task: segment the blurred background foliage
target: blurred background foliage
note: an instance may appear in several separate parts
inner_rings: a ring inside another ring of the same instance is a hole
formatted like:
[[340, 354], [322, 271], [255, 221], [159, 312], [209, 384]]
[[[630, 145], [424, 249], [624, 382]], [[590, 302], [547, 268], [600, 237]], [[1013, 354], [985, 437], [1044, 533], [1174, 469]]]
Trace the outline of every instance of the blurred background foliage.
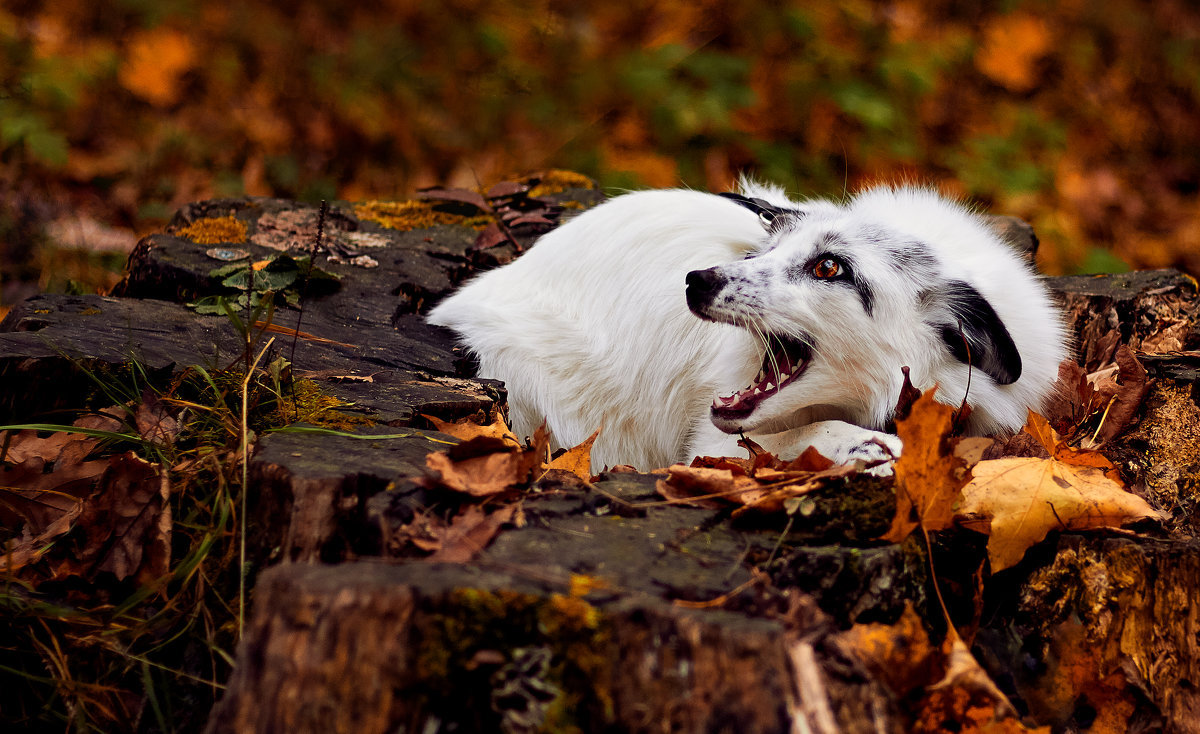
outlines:
[[161, 227], [176, 206], [201, 198], [247, 194], [316, 199], [404, 198], [423, 185], [485, 185], [510, 174], [551, 167], [576, 169], [615, 189], [680, 185], [722, 191], [745, 171], [779, 182], [796, 194], [838, 196], [874, 180], [918, 180], [1034, 223], [1044, 245], [1043, 268], [1053, 273], [1174, 266], [1200, 273], [1200, 10], [1191, 0], [993, 0], [843, 0], [632, 0], [624, 3], [538, 0], [396, 0], [373, 4], [283, 0], [218, 3], [195, 0], [4, 0], [0, 22], [0, 309], [38, 288], [104, 290], [136, 237]]

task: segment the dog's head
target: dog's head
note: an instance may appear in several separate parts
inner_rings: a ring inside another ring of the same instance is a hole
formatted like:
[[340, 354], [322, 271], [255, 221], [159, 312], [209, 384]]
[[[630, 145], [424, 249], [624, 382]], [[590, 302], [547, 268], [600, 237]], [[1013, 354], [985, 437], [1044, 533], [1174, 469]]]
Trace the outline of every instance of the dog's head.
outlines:
[[[786, 209], [754, 199], [738, 202], [757, 211], [764, 223], [764, 246], [744, 260], [687, 273], [688, 308], [703, 319], [737, 325], [750, 331], [762, 346], [761, 369], [748, 387], [716, 398], [710, 410], [714, 425], [727, 432], [784, 430], [819, 418], [837, 418], [877, 429], [890, 419], [903, 383], [902, 367], [909, 367], [915, 385], [926, 389], [936, 383], [966, 395], [971, 378], [979, 382], [969, 392], [979, 394], [1018, 382], [1023, 372], [1022, 354], [992, 302], [998, 290], [989, 285], [992, 300], [979, 290], [992, 257], [1001, 289], [1012, 272], [1033, 282], [1023, 265], [967, 211], [926, 193], [911, 213], [894, 197], [860, 198], [841, 208], [827, 204], [811, 209]], [[907, 216], [941, 221], [920, 221], [905, 227]]]

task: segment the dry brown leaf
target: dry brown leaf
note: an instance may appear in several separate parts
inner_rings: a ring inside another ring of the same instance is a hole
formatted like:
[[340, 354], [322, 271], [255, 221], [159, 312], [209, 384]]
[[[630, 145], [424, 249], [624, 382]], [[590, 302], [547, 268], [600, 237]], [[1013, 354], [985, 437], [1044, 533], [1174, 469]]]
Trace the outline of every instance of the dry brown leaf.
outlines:
[[36, 431], [30, 430], [25, 430], [17, 432], [0, 432], [0, 447], [7, 438], [8, 446], [2, 457], [3, 461], [12, 464], [20, 464], [31, 458], [37, 458], [48, 464], [54, 462], [58, 457], [66, 444], [77, 437], [65, 432], [55, 432], [46, 437], [38, 437]]
[[434, 562], [464, 563], [469, 561], [485, 548], [503, 525], [511, 520], [516, 510], [516, 505], [507, 505], [488, 514], [478, 505], [473, 504], [465, 507], [462, 513], [454, 518], [437, 539], [437, 549], [427, 560]]
[[[724, 458], [698, 457], [691, 466], [677, 464], [667, 468], [667, 476], [655, 482], [659, 494], [671, 501], [680, 501], [712, 509], [741, 504], [739, 512], [753, 508], [756, 512], [773, 513], [783, 511], [787, 500], [813, 491], [825, 485], [826, 480], [851, 475], [856, 471], [850, 466], [832, 466], [822, 471], [778, 469], [767, 466], [754, 467], [755, 463], [772, 464], [785, 467], [798, 462], [785, 463], [772, 456], [747, 460]], [[752, 475], [747, 472], [747, 466], [752, 470]]]
[[1118, 386], [1097, 435], [1098, 444], [1105, 443], [1115, 438], [1134, 422], [1137, 412], [1149, 390], [1147, 372], [1127, 345], [1121, 345], [1116, 351], [1114, 358], [1118, 368]]
[[31, 534], [30, 526], [26, 526], [20, 538], [10, 541], [2, 550], [0, 557], [0, 573], [10, 573], [38, 560], [52, 548], [50, 542], [71, 530], [83, 507], [82, 501], [76, 501], [73, 506], [48, 524], [42, 532], [35, 536]]
[[1003, 717], [1015, 716], [1016, 712], [1007, 698], [997, 687], [972, 654], [955, 629], [951, 627], [942, 646], [942, 650], [946, 663], [945, 673], [940, 681], [928, 687], [932, 691], [952, 687], [963, 688], [992, 700], [997, 715]]
[[428, 486], [438, 486], [478, 497], [492, 496], [526, 485], [531, 481], [533, 471], [541, 466], [547, 455], [549, 439], [544, 429], [540, 428], [536, 431], [530, 447], [514, 445], [511, 433], [502, 438], [484, 435], [461, 442], [446, 451], [430, 453], [426, 458], [426, 465], [430, 472], [425, 481]]
[[945, 659], [946, 672], [942, 679], [928, 688], [924, 697], [917, 706], [918, 712], [912, 730], [916, 732], [943, 732], [952, 727], [954, 731], [998, 734], [1036, 731], [1049, 733], [1049, 727], [1031, 729], [1024, 726], [1012, 705], [979, 664], [956, 632], [951, 628], [942, 646], [941, 655]]
[[667, 468], [668, 476], [656, 481], [656, 491], [670, 501], [680, 501], [710, 509], [718, 509], [734, 504], [741, 504], [741, 494], [761, 491], [761, 484], [738, 467], [711, 467], [677, 464]]
[[181, 430], [181, 426], [175, 415], [175, 410], [157, 396], [150, 388], [143, 390], [142, 400], [134, 411], [134, 421], [139, 434], [145, 440], [162, 445], [172, 445]]
[[421, 414], [424, 418], [434, 425], [435, 430], [465, 441], [480, 437], [488, 437], [500, 439], [509, 443], [510, 447], [521, 447], [521, 441], [509, 429], [500, 413], [496, 411], [490, 424], [481, 425], [470, 417], [451, 422], [444, 421], [431, 415]]
[[1039, 542], [1052, 530], [1078, 530], [1102, 527], [1115, 528], [1140, 519], [1166, 519], [1142, 499], [1126, 491], [1099, 468], [1072, 465], [1056, 459], [1022, 458], [1006, 458], [979, 462], [973, 469], [974, 476], [963, 490], [964, 501], [957, 514], [958, 524], [989, 534], [988, 551], [993, 573], [1018, 563], [1028, 548]]
[[893, 524], [883, 539], [890, 542], [902, 542], [918, 525], [929, 531], [944, 529], [950, 526], [961, 499], [961, 490], [972, 474], [961, 459], [954, 455], [949, 439], [955, 409], [934, 401], [934, 390], [929, 390], [914, 402], [909, 416], [897, 422], [896, 431], [905, 448], [895, 466], [897, 509]]
[[561, 470], [569, 472], [585, 482], [589, 482], [592, 476], [591, 467], [591, 449], [600, 432], [598, 428], [591, 436], [578, 445], [570, 449], [546, 465], [546, 470]]
[[1065, 360], [1059, 366], [1058, 379], [1043, 408], [1047, 420], [1059, 434], [1066, 434], [1072, 431], [1097, 410], [1097, 406], [1102, 406], [1106, 399], [1102, 399], [1097, 393], [1083, 368], [1072, 360]]
[[[87, 501], [78, 521], [86, 536], [86, 543], [78, 557], [86, 576], [102, 571], [112, 572], [119, 581], [144, 570], [147, 577], [156, 577], [166, 573], [169, 566], [170, 520], [166, 486], [159, 474], [159, 466], [139, 458], [132, 451], [110, 458], [105, 472], [96, 491]], [[168, 513], [164, 524], [163, 512]]]

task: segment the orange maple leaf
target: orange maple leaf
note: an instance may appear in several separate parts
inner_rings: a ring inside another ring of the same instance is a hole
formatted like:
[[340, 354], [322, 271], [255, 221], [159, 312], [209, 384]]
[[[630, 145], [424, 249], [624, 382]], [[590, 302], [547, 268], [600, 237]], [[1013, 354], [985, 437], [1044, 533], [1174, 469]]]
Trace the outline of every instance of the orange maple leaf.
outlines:
[[928, 531], [945, 529], [952, 524], [956, 508], [961, 501], [961, 490], [970, 477], [970, 471], [963, 460], [954, 454], [949, 442], [954, 408], [934, 401], [934, 390], [929, 390], [915, 401], [910, 414], [897, 422], [897, 434], [905, 447], [895, 466], [897, 509], [893, 524], [883, 539], [890, 542], [901, 542], [919, 525]]

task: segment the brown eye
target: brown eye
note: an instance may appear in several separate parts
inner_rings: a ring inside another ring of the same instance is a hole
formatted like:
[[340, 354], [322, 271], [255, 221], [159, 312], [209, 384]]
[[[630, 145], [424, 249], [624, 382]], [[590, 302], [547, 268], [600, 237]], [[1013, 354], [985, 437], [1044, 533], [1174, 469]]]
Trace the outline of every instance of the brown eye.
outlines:
[[816, 262], [812, 267], [811, 271], [814, 277], [821, 279], [829, 279], [838, 277], [843, 271], [841, 263], [837, 259], [831, 258], [825, 258]]

